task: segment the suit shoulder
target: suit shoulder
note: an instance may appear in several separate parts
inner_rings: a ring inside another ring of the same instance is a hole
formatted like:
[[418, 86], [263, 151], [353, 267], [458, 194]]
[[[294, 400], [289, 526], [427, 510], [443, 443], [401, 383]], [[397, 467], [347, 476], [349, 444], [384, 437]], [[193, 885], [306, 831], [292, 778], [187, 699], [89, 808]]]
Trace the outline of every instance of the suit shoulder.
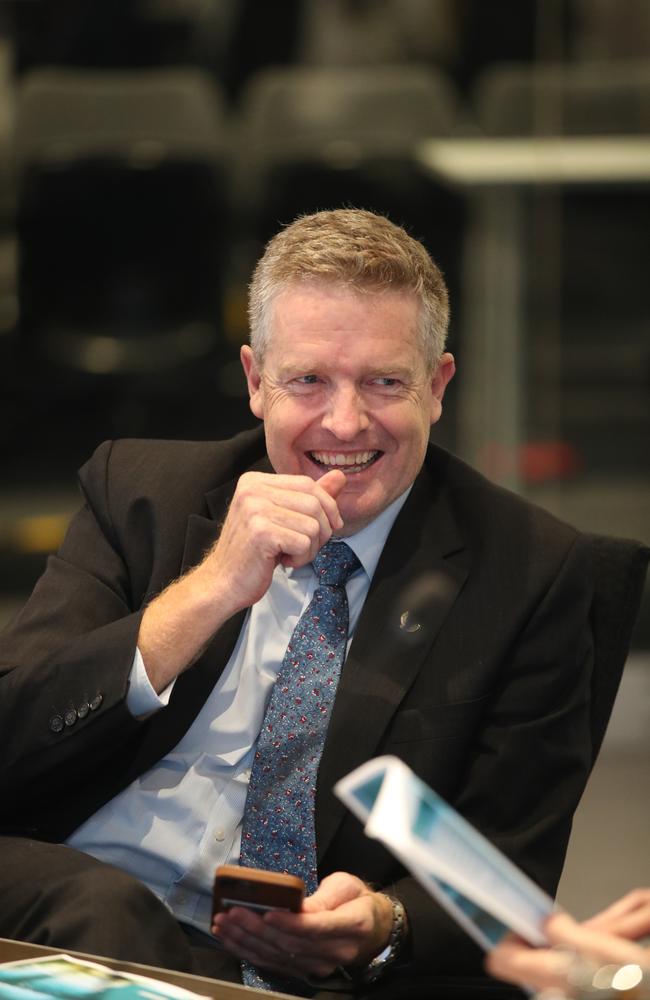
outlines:
[[498, 543], [510, 549], [525, 543], [528, 547], [533, 543], [565, 551], [571, 547], [581, 533], [578, 529], [536, 504], [504, 487], [496, 484], [457, 457], [436, 447], [431, 447], [428, 465], [434, 472], [435, 479], [442, 478], [454, 509], [465, 529], [475, 537], [488, 535]]
[[91, 488], [101, 482], [104, 488], [121, 493], [155, 494], [161, 491], [168, 495], [180, 491], [195, 490], [202, 495], [206, 491], [239, 475], [264, 452], [263, 435], [256, 429], [222, 441], [142, 439], [121, 439], [103, 442], [80, 471], [81, 486]]

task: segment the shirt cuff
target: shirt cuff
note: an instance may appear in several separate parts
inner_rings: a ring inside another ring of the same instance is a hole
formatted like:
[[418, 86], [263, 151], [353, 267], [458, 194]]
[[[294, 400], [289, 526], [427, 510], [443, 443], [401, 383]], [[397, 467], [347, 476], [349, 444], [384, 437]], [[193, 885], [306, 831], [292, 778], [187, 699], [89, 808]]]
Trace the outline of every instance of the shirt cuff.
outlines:
[[174, 686], [174, 680], [158, 695], [154, 689], [149, 679], [140, 650], [137, 646], [128, 680], [129, 686], [126, 699], [127, 708], [134, 717], [144, 717], [167, 706]]

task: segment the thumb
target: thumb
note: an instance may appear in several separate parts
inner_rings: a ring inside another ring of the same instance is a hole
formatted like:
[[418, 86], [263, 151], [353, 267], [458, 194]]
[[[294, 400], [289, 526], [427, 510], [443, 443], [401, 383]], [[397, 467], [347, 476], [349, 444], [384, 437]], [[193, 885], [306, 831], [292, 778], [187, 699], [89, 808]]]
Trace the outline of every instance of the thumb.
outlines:
[[346, 476], [340, 469], [333, 469], [326, 473], [318, 479], [318, 485], [323, 487], [332, 498], [336, 499], [342, 491], [346, 482]]
[[346, 903], [366, 894], [368, 890], [365, 884], [355, 876], [342, 872], [336, 872], [323, 879], [315, 892], [304, 900], [303, 905], [304, 912], [315, 912], [327, 910], [333, 910]]

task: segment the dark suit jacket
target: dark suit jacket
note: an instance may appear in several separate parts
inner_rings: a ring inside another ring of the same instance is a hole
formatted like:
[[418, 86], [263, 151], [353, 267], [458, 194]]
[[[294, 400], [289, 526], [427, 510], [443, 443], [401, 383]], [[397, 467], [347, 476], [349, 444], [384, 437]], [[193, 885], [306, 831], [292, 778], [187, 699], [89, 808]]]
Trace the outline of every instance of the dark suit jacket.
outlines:
[[[332, 783], [362, 762], [381, 753], [396, 753], [543, 886], [553, 892], [561, 867], [573, 813], [590, 769], [589, 693], [593, 646], [588, 617], [592, 595], [584, 541], [577, 531], [487, 481], [452, 456], [433, 446], [385, 545], [343, 671], [319, 773], [316, 819], [320, 874], [348, 869], [377, 886], [394, 888], [407, 906], [412, 926], [414, 969], [471, 971], [479, 966], [479, 952], [378, 843], [365, 839], [360, 825], [331, 794]], [[93, 812], [174, 747], [191, 724], [228, 659], [244, 615], [229, 620], [195, 665], [176, 682], [169, 706], [145, 720], [132, 719], [124, 702], [143, 607], [167, 584], [200, 559], [216, 537], [238, 476], [249, 467], [269, 468], [260, 430], [221, 443], [121, 441], [102, 445], [79, 475], [85, 502], [25, 608], [0, 642], [1, 831], [60, 841]]]

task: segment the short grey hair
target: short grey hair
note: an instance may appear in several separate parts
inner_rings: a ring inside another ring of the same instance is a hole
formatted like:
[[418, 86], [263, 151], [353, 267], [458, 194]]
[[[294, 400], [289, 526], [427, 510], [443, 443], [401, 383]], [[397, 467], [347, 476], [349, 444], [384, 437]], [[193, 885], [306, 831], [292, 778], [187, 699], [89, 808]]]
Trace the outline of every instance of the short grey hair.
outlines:
[[271, 239], [255, 269], [250, 283], [248, 309], [251, 346], [257, 363], [262, 366], [270, 335], [271, 308], [276, 296], [295, 283], [316, 281], [346, 286], [358, 292], [389, 291], [411, 291], [419, 301], [419, 329], [426, 365], [431, 372], [436, 369], [445, 347], [449, 318], [448, 292], [442, 273], [421, 243], [412, 237], [402, 228], [380, 214], [360, 209], [339, 209], [300, 216]]

